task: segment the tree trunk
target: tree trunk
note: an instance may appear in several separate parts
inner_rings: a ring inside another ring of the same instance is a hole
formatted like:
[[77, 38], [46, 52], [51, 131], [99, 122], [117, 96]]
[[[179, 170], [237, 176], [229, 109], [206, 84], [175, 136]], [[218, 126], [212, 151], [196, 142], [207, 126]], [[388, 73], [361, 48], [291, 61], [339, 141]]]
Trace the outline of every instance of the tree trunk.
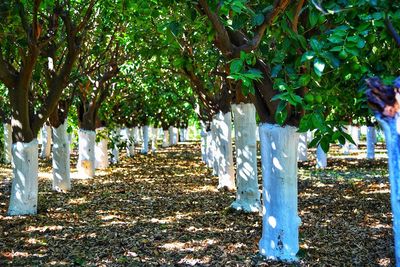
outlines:
[[201, 130], [201, 135], [200, 133], [201, 139], [201, 149], [202, 161], [205, 163], [207, 163], [207, 130], [205, 125], [202, 121]]
[[5, 157], [4, 159], [6, 164], [10, 164], [12, 161], [12, 151], [11, 153], [12, 147], [12, 128], [10, 123], [5, 123], [3, 124], [4, 134], [4, 143]]
[[101, 127], [96, 129], [96, 136], [97, 134], [99, 140], [95, 145], [95, 169], [105, 169], [109, 167], [108, 146], [108, 141], [106, 129], [105, 127]]
[[172, 146], [175, 144], [174, 139], [174, 128], [175, 127], [171, 126], [168, 128], [169, 136], [169, 145]]
[[316, 157], [317, 163], [316, 167], [319, 169], [325, 169], [327, 166], [327, 153], [324, 152], [320, 145], [317, 148], [316, 153]]
[[134, 128], [134, 135], [133, 133], [134, 137], [134, 144], [137, 145], [138, 145], [140, 140], [139, 128], [140, 127], [136, 126]]
[[148, 153], [149, 139], [149, 127], [150, 126], [146, 125], [142, 127], [143, 135], [143, 141], [141, 153], [143, 154], [147, 154]]
[[157, 150], [157, 146], [158, 132], [158, 128], [154, 127], [152, 127], [151, 130], [151, 149], [153, 154], [155, 154]]
[[[345, 155], [349, 155], [350, 153], [350, 142], [346, 139], [345, 143], [342, 148], [342, 153]], [[344, 130], [347, 134], [351, 135], [351, 127], [350, 125], [346, 125]]]
[[95, 174], [95, 142], [96, 132], [91, 130], [87, 130], [79, 129], [79, 154], [77, 167], [79, 176], [83, 178], [93, 178]]
[[169, 142], [170, 138], [169, 134], [169, 130], [163, 130], [163, 140], [162, 147], [165, 148], [169, 147], [170, 143]]
[[231, 112], [224, 113], [219, 111], [216, 118], [217, 139], [219, 151], [217, 160], [218, 164], [218, 172], [219, 182], [218, 189], [225, 188], [229, 190], [233, 190], [236, 188], [235, 181], [235, 171], [233, 161], [232, 133]]
[[126, 129], [127, 137], [127, 156], [133, 158], [135, 154], [135, 143], [134, 132], [134, 128], [128, 128]]
[[289, 126], [283, 127], [266, 123], [262, 123], [259, 127], [260, 131], [261, 153], [263, 185], [263, 220], [262, 237], [259, 243], [261, 254], [270, 259], [276, 259], [288, 261], [297, 261], [296, 255], [299, 249], [299, 226], [301, 221], [298, 216], [297, 207], [297, 151], [299, 135], [297, 128]]
[[257, 173], [257, 155], [256, 132], [256, 111], [254, 105], [249, 103], [246, 104], [242, 103], [236, 105], [232, 105], [232, 110], [234, 115], [236, 154], [237, 169], [236, 170], [236, 182], [237, 186], [236, 199], [231, 206], [237, 210], [242, 210], [246, 212], [259, 212], [261, 208], [260, 196]]
[[46, 159], [50, 158], [51, 152], [52, 134], [51, 130], [52, 130], [50, 125], [44, 124], [41, 131], [41, 143], [42, 143], [40, 156], [42, 159]]
[[301, 133], [299, 137], [298, 155], [298, 161], [306, 161], [308, 160], [307, 153], [307, 133]]
[[382, 117], [378, 114], [375, 115], [377, 119], [381, 125], [385, 134], [385, 138], [388, 156], [389, 173], [389, 177], [391, 188], [391, 202], [393, 217], [394, 242], [395, 244], [395, 256], [396, 266], [399, 266], [400, 262], [400, 190], [399, 186], [400, 168], [400, 136], [398, 131], [398, 127], [400, 118], [398, 114], [394, 118], [386, 117]]
[[37, 138], [28, 143], [18, 142], [12, 144], [13, 170], [13, 179], [8, 214], [11, 215], [33, 215], [37, 213], [38, 187], [38, 145]]
[[214, 116], [211, 125], [211, 134], [210, 157], [210, 166], [212, 169], [212, 174], [214, 175], [218, 175], [218, 160], [217, 160], [219, 156], [218, 154], [219, 152], [219, 142], [217, 142], [217, 139], [216, 116]]
[[120, 142], [120, 129], [118, 128], [114, 130], [112, 134], [114, 139], [112, 151], [112, 157], [111, 162], [114, 164], [118, 164], [119, 160], [119, 148], [118, 146]]
[[[213, 166], [214, 158], [214, 148], [213, 133], [212, 128], [210, 130], [206, 132], [207, 136], [206, 137], [206, 143], [207, 141], [206, 148], [207, 148], [206, 153], [206, 163], [208, 167], [213, 169], [214, 165]], [[212, 126], [213, 123], [211, 121], [211, 128]]]
[[356, 126], [352, 126], [351, 129], [351, 136], [353, 140], [355, 143], [356, 144], [351, 144], [350, 147], [351, 150], [358, 150], [359, 140], [360, 132], [360, 128]]
[[52, 150], [53, 154], [52, 156], [53, 174], [53, 179], [52, 190], [64, 192], [71, 190], [70, 167], [70, 152], [68, 139], [67, 134], [67, 120], [57, 128], [53, 128], [53, 146]]
[[368, 126], [367, 129], [366, 142], [367, 140], [367, 159], [374, 159], [375, 157], [375, 152], [376, 134], [375, 127], [371, 126]]

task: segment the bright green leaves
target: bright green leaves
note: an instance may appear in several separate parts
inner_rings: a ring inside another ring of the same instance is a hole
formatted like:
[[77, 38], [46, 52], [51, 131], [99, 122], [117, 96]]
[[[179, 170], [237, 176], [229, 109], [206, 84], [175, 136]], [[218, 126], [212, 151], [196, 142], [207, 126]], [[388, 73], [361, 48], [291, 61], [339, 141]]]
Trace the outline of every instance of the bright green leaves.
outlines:
[[254, 54], [247, 54], [242, 51], [240, 55], [240, 58], [234, 59], [230, 62], [230, 75], [227, 77], [236, 81], [242, 81], [242, 92], [246, 95], [250, 93], [255, 94], [253, 82], [261, 79], [262, 75], [261, 71], [252, 67], [256, 62], [256, 58]]
[[323, 72], [325, 68], [325, 64], [321, 59], [317, 58], [314, 60], [313, 67], [315, 72], [318, 76], [322, 76]]

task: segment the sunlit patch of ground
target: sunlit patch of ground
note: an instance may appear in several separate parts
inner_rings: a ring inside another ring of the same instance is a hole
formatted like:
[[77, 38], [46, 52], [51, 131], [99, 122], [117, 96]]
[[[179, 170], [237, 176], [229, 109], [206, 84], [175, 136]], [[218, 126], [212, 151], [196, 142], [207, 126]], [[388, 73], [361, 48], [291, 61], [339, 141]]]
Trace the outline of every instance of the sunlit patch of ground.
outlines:
[[[10, 166], [0, 165], [0, 265], [23, 266], [160, 266], [286, 266], [281, 263], [267, 262], [258, 256], [258, 244], [261, 234], [261, 217], [256, 214], [233, 213], [227, 208], [234, 199], [235, 194], [231, 192], [218, 192], [216, 188], [218, 181], [200, 161], [199, 143], [189, 143], [166, 149], [160, 148], [157, 155], [137, 155], [132, 160], [121, 155], [122, 162], [98, 173], [94, 179], [73, 179], [73, 190], [68, 193], [51, 192], [51, 166], [49, 161], [40, 161], [38, 216], [6, 217], [11, 179]], [[386, 156], [381, 151], [376, 161], [363, 160], [362, 151], [343, 157], [337, 147], [333, 147], [326, 170], [316, 170], [314, 155], [310, 152], [310, 161], [299, 164], [299, 214], [302, 220], [300, 231], [300, 266], [393, 266], [393, 249]], [[72, 173], [76, 172], [74, 158]]]

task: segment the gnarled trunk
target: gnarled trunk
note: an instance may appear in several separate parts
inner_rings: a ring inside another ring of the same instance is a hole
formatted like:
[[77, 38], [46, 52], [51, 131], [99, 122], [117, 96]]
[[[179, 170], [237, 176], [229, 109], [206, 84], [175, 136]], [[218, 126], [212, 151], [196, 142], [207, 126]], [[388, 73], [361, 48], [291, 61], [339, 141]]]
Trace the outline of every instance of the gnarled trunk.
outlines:
[[297, 261], [296, 255], [299, 249], [299, 235], [298, 231], [300, 223], [297, 210], [297, 150], [299, 135], [297, 132], [297, 128], [289, 126], [281, 127], [281, 126], [264, 123], [259, 125], [261, 144], [261, 153], [263, 184], [263, 220], [262, 237], [259, 244], [261, 254], [270, 259], [277, 259], [289, 261]]

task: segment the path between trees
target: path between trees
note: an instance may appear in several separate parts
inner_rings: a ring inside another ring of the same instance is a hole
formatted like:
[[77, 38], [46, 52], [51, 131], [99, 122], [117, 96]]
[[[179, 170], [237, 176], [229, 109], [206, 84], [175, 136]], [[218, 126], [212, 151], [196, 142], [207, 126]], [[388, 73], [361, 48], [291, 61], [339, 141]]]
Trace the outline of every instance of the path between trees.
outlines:
[[[196, 142], [162, 150], [155, 156], [136, 155], [134, 159], [126, 159], [116, 166], [102, 172], [92, 180], [73, 180], [73, 190], [67, 194], [51, 192], [50, 163], [40, 162], [39, 200], [38, 215], [27, 217], [5, 217], [10, 187], [10, 169], [0, 164], [0, 265], [25, 266], [75, 265], [90, 266], [168, 266], [172, 265], [185, 266], [286, 266], [282, 263], [267, 263], [258, 256], [258, 242], [261, 236], [261, 216], [236, 213], [226, 209], [234, 199], [234, 193], [216, 191], [218, 181], [200, 161], [200, 148]], [[300, 231], [301, 266], [341, 265], [368, 266], [374, 265], [387, 266], [393, 265], [393, 244], [386, 161], [382, 159], [373, 161], [332, 159], [327, 170], [317, 171], [309, 164], [300, 164], [299, 201], [299, 214], [302, 220]]]

